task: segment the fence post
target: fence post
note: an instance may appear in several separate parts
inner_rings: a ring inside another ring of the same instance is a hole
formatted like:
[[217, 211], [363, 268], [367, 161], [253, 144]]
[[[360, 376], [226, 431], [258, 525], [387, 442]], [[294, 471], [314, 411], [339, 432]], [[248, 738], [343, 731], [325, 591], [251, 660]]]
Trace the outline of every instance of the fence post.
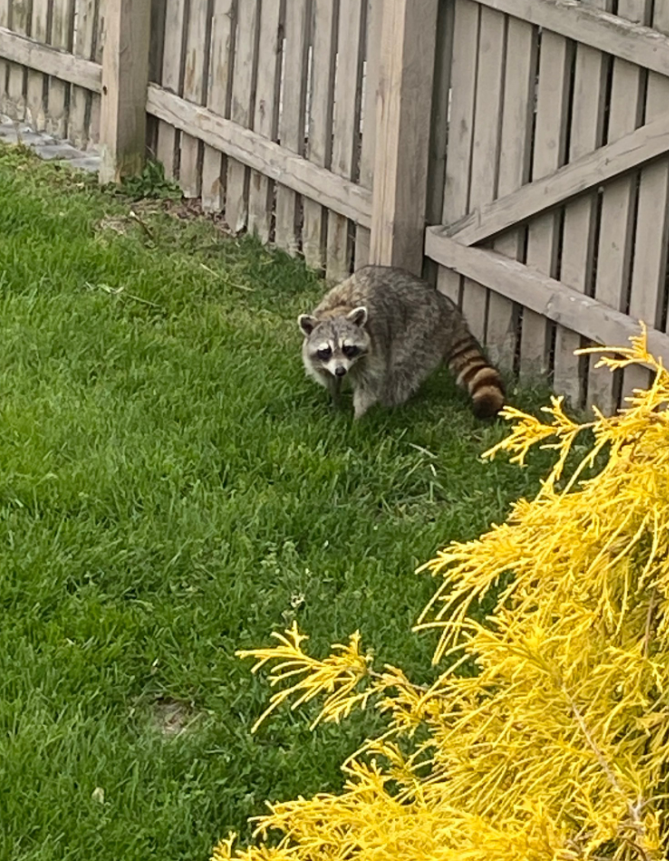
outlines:
[[422, 271], [430, 138], [430, 125], [436, 43], [438, 0], [394, 0], [383, 4], [379, 78], [376, 107], [376, 147], [374, 170], [370, 263], [399, 266], [420, 275]]
[[100, 129], [101, 166], [99, 176], [101, 183], [118, 182], [123, 177], [141, 172], [145, 156], [146, 134], [146, 107], [149, 67], [151, 3], [144, 0], [106, 0], [104, 11], [104, 35]]

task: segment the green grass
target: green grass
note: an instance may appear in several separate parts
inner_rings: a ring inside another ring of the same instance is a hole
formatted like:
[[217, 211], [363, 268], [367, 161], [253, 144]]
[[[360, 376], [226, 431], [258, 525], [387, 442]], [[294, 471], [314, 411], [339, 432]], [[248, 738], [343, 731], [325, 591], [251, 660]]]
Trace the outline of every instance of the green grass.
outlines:
[[[234, 656], [235, 649], [268, 644], [270, 632], [297, 620], [318, 654], [357, 628], [383, 661], [398, 663], [418, 679], [428, 673], [434, 638], [410, 635], [410, 627], [435, 585], [413, 570], [451, 538], [469, 539], [503, 517], [511, 500], [538, 488], [538, 465], [520, 471], [501, 460], [484, 465], [478, 455], [506, 432], [501, 424], [478, 424], [444, 373], [436, 376], [412, 402], [394, 412], [376, 411], [354, 426], [349, 411], [333, 413], [323, 392], [304, 377], [295, 315], [311, 308], [323, 286], [300, 262], [224, 236], [205, 220], [178, 219], [158, 203], [138, 209], [143, 226], [128, 213], [139, 204], [98, 190], [91, 180], [38, 162], [19, 149], [0, 148], [0, 858], [14, 861], [206, 859], [214, 841], [232, 828], [247, 834], [246, 818], [263, 810], [263, 801], [340, 787], [339, 764], [376, 725], [372, 715], [309, 733], [304, 716], [281, 713], [252, 737], [249, 729], [267, 701], [268, 687]], [[161, 704], [180, 703], [192, 722], [186, 732], [168, 737], [155, 725]]]

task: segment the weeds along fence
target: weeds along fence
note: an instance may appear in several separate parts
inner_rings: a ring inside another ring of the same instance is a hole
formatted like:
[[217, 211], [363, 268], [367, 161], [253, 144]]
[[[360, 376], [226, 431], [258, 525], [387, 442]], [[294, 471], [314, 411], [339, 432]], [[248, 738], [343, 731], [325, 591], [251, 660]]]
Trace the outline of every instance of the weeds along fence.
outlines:
[[232, 231], [247, 230], [305, 259], [335, 280], [368, 261], [399, 265], [428, 275], [463, 308], [473, 330], [499, 364], [527, 378], [548, 374], [556, 390], [581, 406], [597, 406], [609, 414], [632, 389], [650, 381], [644, 368], [627, 369], [616, 378], [573, 350], [594, 343], [625, 343], [642, 318], [648, 326], [650, 350], [669, 361], [667, 250], [669, 224], [669, 3], [645, 0], [192, 0], [0, 0], [0, 108], [14, 118], [101, 151], [103, 182], [140, 170], [146, 152], [161, 161], [188, 197], [200, 197], [204, 210], [222, 213]]

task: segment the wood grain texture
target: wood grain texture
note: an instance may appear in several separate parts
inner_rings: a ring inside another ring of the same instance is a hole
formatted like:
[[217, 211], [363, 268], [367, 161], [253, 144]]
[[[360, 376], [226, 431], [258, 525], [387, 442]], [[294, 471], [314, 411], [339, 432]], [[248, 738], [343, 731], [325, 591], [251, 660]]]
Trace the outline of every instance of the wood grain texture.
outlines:
[[[328, 169], [331, 162], [332, 140], [332, 127], [336, 54], [336, 29], [339, 11], [339, 0], [312, 0], [312, 29], [311, 33], [312, 63], [311, 88], [308, 113], [308, 137], [306, 157], [311, 163]], [[303, 253], [308, 264], [318, 270], [324, 269], [328, 212], [318, 199], [303, 198], [303, 220], [302, 237]]]
[[[282, 9], [281, 0], [264, 0], [261, 9], [254, 122], [253, 127], [255, 132], [265, 138], [275, 141], [278, 133], [281, 50], [280, 29]], [[272, 212], [273, 182], [261, 172], [250, 171], [248, 229], [264, 243], [268, 242], [271, 234]]]
[[[73, 51], [74, 55], [91, 61], [95, 59], [97, 14], [97, 0], [76, 0], [76, 11]], [[83, 149], [88, 145], [90, 134], [89, 130], [92, 95], [89, 90], [76, 86], [72, 86], [70, 96], [69, 123], [69, 137], [76, 146]], [[33, 29], [33, 38], [35, 33]]]
[[[206, 66], [208, 61], [209, 19], [209, 12], [207, 0], [191, 0], [186, 31], [183, 89], [183, 98], [198, 104], [204, 104], [206, 90]], [[183, 134], [180, 143], [180, 160], [179, 181], [185, 198], [198, 198], [201, 192], [201, 172], [200, 157], [201, 143], [197, 138]]]
[[[471, 46], [478, 43], [480, 6], [470, 0], [454, 0], [453, 62], [451, 76], [451, 91], [450, 120], [443, 201], [442, 224], [449, 225], [466, 215], [468, 211], [475, 101], [477, 58]], [[460, 299], [461, 278], [458, 274], [441, 268], [437, 273], [437, 288], [459, 305]]]
[[[162, 77], [162, 87], [176, 94], [181, 94], [181, 76], [183, 31], [185, 24], [185, 14], [186, 0], [166, 0]], [[165, 176], [169, 179], [174, 179], [176, 172], [176, 147], [178, 136], [175, 129], [162, 122], [158, 124], [156, 157], [164, 166]]]
[[0, 27], [0, 55], [15, 63], [20, 63], [27, 67], [72, 83], [97, 93], [101, 93], [102, 66], [98, 63], [89, 61], [76, 57], [68, 52], [41, 44], [27, 37], [20, 36], [5, 28]]
[[[669, 158], [665, 157], [642, 169], [639, 180], [634, 261], [629, 302], [629, 314], [635, 319], [641, 319], [650, 326], [660, 328], [667, 269], [667, 247], [669, 239], [669, 220], [667, 210], [669, 206]], [[669, 104], [669, 78], [655, 73], [649, 73], [647, 82], [644, 122], [651, 121], [664, 112]], [[623, 397], [637, 388], [647, 388], [652, 379], [648, 372], [636, 366], [631, 366], [623, 371], [622, 390]], [[653, 28], [665, 34], [669, 33], [669, 3], [655, 3], [652, 22]]]
[[[234, 23], [234, 0], [214, 0], [211, 28], [209, 80], [207, 91], [207, 107], [216, 114], [225, 118], [230, 117], [231, 101], [232, 46]], [[204, 148], [202, 168], [202, 205], [205, 212], [219, 212], [223, 209], [226, 172], [221, 151], [205, 144]]]
[[[49, 82], [46, 116], [46, 130], [60, 139], [68, 136], [70, 84], [58, 78], [52, 78]], [[74, 0], [53, 0], [50, 39], [50, 45], [71, 52], [73, 44], [74, 10]], [[119, 0], [110, 0], [111, 4]]]
[[[359, 183], [370, 190], [373, 186], [374, 165], [376, 146], [376, 103], [379, 81], [382, 19], [383, 13], [383, 0], [367, 0], [365, 44], [365, 65], [362, 104], [362, 137], [360, 151]], [[370, 259], [371, 230], [358, 226], [356, 230], [354, 268], [357, 269], [367, 264]]]
[[[26, 95], [27, 69], [22, 65], [11, 63], [8, 70], [7, 95], [6, 111], [13, 120], [24, 120], [26, 112]], [[30, 0], [11, 0], [9, 10], [11, 14], [11, 30], [20, 35], [28, 35], [30, 28]]]
[[[440, 234], [432, 227], [426, 230], [426, 254], [441, 264], [485, 285], [491, 289], [529, 309], [538, 316], [578, 332], [595, 343], [610, 346], [625, 346], [631, 336], [640, 334], [640, 326], [627, 315], [575, 290], [531, 267], [490, 250], [464, 246], [453, 239]], [[653, 355], [662, 357], [666, 364], [669, 359], [669, 335], [655, 330], [648, 330], [648, 349]]]
[[[310, 22], [310, 0], [291, 0], [286, 6], [284, 31], [285, 35], [283, 69], [282, 104], [279, 121], [279, 139], [282, 146], [300, 155], [304, 154], [308, 42]], [[300, 202], [294, 191], [289, 188], [278, 186], [276, 190], [275, 243], [290, 254], [295, 254], [298, 249], [298, 222], [300, 214]]]
[[371, 245], [371, 260], [375, 263], [400, 266], [418, 275], [422, 274], [423, 251], [422, 245], [426, 214], [431, 112], [436, 42], [437, 12], [438, 3], [433, 0], [399, 0], [392, 4], [384, 4], [377, 112], [377, 150], [374, 171], [374, 206]]
[[[362, 73], [362, 49], [364, 0], [340, 0], [338, 35], [338, 69], [335, 84], [335, 95], [333, 121], [333, 141], [331, 170], [339, 176], [351, 178], [356, 168], [360, 103], [359, 96]], [[328, 218], [326, 258], [326, 274], [329, 280], [340, 281], [347, 277], [352, 267], [352, 240], [349, 221], [336, 213], [330, 213]]]
[[[46, 101], [48, 80], [42, 72], [29, 69], [27, 81], [26, 110], [26, 120], [31, 127], [39, 131], [45, 130], [46, 124]], [[39, 43], [46, 43], [48, 39], [49, 0], [33, 0], [30, 32], [33, 40]]]
[[[566, 39], [550, 32], [543, 32], [541, 41], [536, 106], [536, 125], [532, 168], [534, 177], [540, 178], [554, 173], [562, 164], [565, 154], [568, 107], [570, 55], [571, 46]], [[541, 377], [547, 372], [549, 359], [549, 331], [545, 320], [527, 308], [523, 311], [520, 343], [520, 375], [526, 379]], [[559, 232], [557, 213], [552, 212], [535, 218], [528, 227], [526, 261], [549, 276], [554, 276], [557, 259]]]
[[[633, 238], [637, 177], [628, 173], [605, 185], [602, 195], [599, 240], [597, 252], [597, 268], [594, 294], [597, 299], [619, 310], [625, 310], [630, 276], [630, 267], [633, 251]], [[651, 131], [653, 125], [640, 127], [643, 120], [643, 77], [640, 67], [621, 59], [614, 59], [611, 84], [611, 100], [608, 127], [608, 138], [610, 146], [644, 130]], [[595, 368], [596, 360], [592, 357], [589, 362], [587, 405], [596, 406], [606, 413], [611, 413], [618, 404], [620, 374], [612, 375], [608, 370]], [[650, 9], [649, 0], [619, 0], [618, 14], [634, 21], [647, 21]]]
[[[648, 18], [634, 13], [630, 16], [625, 9], [626, 0], [620, 0], [617, 16], [576, 0], [476, 0], [482, 5], [508, 13], [552, 32], [607, 53], [636, 65], [669, 76], [669, 38], [664, 34], [646, 26]], [[656, 0], [656, 5], [664, 5], [666, 0]]]
[[[574, 160], [595, 151], [602, 145], [605, 106], [607, 61], [601, 52], [586, 45], [577, 44], [575, 60], [569, 159]], [[597, 215], [597, 194], [587, 193], [568, 205], [564, 214], [560, 279], [568, 286], [585, 293], [590, 290], [594, 264], [594, 250]], [[580, 334], [558, 326], [555, 339], [553, 385], [558, 394], [565, 395], [573, 406], [580, 406], [584, 396], [583, 383], [587, 359], [573, 355], [583, 345]], [[597, 0], [602, 8], [611, 0]]]
[[149, 84], [146, 111], [176, 128], [198, 137], [210, 146], [227, 154], [241, 164], [262, 172], [270, 178], [298, 193], [321, 201], [322, 205], [366, 227], [371, 227], [372, 196], [370, 191], [313, 163], [256, 133], [199, 106], [194, 105], [154, 84]]
[[[504, 99], [501, 122], [501, 141], [499, 154], [498, 195], [505, 196], [517, 190], [528, 181], [531, 159], [531, 143], [533, 116], [534, 86], [537, 62], [537, 35], [533, 25], [510, 17], [507, 24], [507, 62], [505, 66]], [[519, 306], [492, 290], [489, 300], [486, 346], [491, 359], [502, 370], [509, 371], [513, 369], [517, 345], [519, 322]], [[500, 253], [519, 260], [524, 252], [524, 232], [521, 228], [506, 232], [494, 241], [493, 248]]]
[[[240, 126], [247, 128], [251, 127], [253, 116], [253, 91], [256, 39], [259, 5], [258, 0], [238, 0], [232, 88], [231, 120]], [[235, 234], [246, 227], [248, 210], [248, 171], [244, 164], [229, 158], [227, 166], [227, 178], [225, 216], [229, 227]]]
[[[469, 197], [469, 208], [477, 208], [492, 201], [496, 197], [500, 148], [500, 138], [505, 60], [506, 56], [506, 22], [504, 14], [485, 8], [481, 10], [479, 31], [474, 124], [474, 136], [471, 160], [471, 173]], [[465, 278], [462, 287], [462, 310], [472, 333], [481, 343], [485, 342], [489, 294], [485, 287]]]
[[143, 166], [145, 154], [146, 113], [150, 36], [150, 4], [138, 4], [128, 0], [107, 0], [105, 15], [105, 40], [102, 71], [102, 94], [100, 138], [101, 162], [99, 177], [101, 183], [118, 182], [123, 176], [139, 174]]

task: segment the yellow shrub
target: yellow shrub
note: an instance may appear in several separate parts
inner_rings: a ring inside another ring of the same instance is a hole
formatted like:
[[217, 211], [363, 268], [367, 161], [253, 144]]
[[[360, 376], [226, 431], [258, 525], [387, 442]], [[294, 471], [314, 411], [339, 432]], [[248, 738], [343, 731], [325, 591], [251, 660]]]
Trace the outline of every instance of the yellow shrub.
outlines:
[[[532, 444], [553, 445], [560, 456], [536, 499], [516, 503], [506, 522], [473, 542], [451, 545], [426, 567], [443, 581], [416, 627], [442, 629], [434, 662], [450, 657], [449, 667], [429, 689], [413, 685], [398, 668], [377, 669], [355, 634], [323, 661], [311, 659], [302, 649], [303, 636], [294, 628], [279, 637], [277, 647], [245, 653], [256, 658], [256, 669], [270, 662], [272, 685], [279, 685], [266, 714], [291, 696], [296, 704], [324, 695], [321, 720], [338, 720], [368, 701], [388, 713], [388, 729], [343, 766], [348, 779], [343, 793], [274, 804], [256, 825], [260, 845], [235, 850], [232, 837], [215, 848], [214, 859], [413, 861], [575, 861], [579, 859], [664, 859], [668, 831], [666, 789], [669, 759], [669, 412], [669, 373], [646, 352], [644, 335], [602, 362], [613, 368], [640, 361], [656, 369], [654, 384], [629, 402], [629, 408], [613, 418], [576, 426], [563, 413], [560, 399], [553, 399], [546, 423], [508, 408], [505, 415], [516, 423], [509, 437], [487, 455], [503, 449], [521, 464]], [[469, 605], [499, 583], [505, 584], [496, 609], [483, 625], [471, 620]], [[570, 477], [562, 474], [574, 440], [587, 427], [595, 437], [590, 451]], [[475, 659], [480, 672], [473, 678], [457, 675], [459, 662]], [[580, 478], [598, 454], [607, 462], [594, 479]], [[280, 834], [272, 847], [262, 842], [273, 829]]]

